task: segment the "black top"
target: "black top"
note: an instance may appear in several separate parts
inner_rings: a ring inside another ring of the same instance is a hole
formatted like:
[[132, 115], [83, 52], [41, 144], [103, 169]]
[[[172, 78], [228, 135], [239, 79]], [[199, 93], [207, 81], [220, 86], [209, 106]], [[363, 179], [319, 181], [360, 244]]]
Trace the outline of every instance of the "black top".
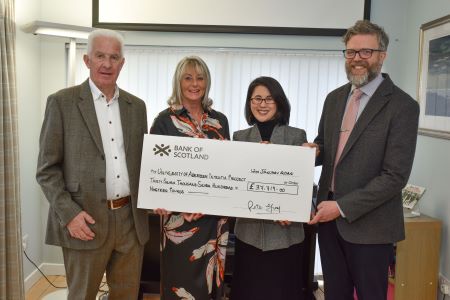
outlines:
[[278, 120], [274, 119], [269, 121], [263, 122], [256, 121], [256, 124], [260, 133], [262, 141], [270, 141], [271, 136], [275, 127], [278, 123]]

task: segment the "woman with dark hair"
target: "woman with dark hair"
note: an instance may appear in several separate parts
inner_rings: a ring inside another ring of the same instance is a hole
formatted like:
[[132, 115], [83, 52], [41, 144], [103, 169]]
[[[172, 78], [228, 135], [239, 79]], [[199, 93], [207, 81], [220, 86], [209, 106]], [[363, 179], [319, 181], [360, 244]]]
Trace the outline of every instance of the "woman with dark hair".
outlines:
[[[222, 299], [226, 247], [228, 240], [228, 223], [226, 217], [204, 215], [197, 213], [172, 213], [162, 209], [153, 210], [161, 216], [161, 299], [192, 299], [201, 300]], [[210, 72], [204, 61], [195, 55], [183, 58], [178, 64], [173, 79], [173, 92], [168, 101], [169, 107], [163, 111], [156, 117], [150, 130], [150, 134], [229, 140], [229, 132], [228, 121], [225, 115], [212, 109], [212, 100], [208, 97], [211, 81]]]
[[[231, 300], [246, 300], [251, 299], [266, 300], [304, 299], [302, 288], [302, 261], [304, 233], [302, 223], [292, 223], [288, 221], [278, 221], [237, 218], [234, 230], [236, 237], [235, 256], [231, 294]], [[304, 130], [288, 126], [290, 115], [290, 104], [279, 82], [270, 77], [259, 77], [251, 82], [248, 90], [245, 107], [245, 116], [250, 128], [233, 133], [233, 140], [262, 143], [268, 143], [300, 146], [307, 141], [306, 134]]]

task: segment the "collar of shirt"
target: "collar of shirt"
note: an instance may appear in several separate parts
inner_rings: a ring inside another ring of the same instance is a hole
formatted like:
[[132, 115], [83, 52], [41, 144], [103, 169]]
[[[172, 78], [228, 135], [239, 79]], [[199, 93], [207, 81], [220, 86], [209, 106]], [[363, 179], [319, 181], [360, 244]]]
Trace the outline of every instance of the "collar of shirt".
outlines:
[[[360, 89], [363, 93], [360, 99], [360, 103], [357, 115], [357, 120], [367, 105], [372, 96], [375, 92], [384, 79], [381, 73], [379, 73], [376, 77], [365, 85], [360, 87]], [[347, 106], [350, 98], [353, 92], [356, 87], [352, 85], [351, 91], [347, 99]]]
[[179, 115], [177, 116], [184, 115], [188, 115], [188, 111], [187, 110], [184, 106], [176, 104], [172, 105], [170, 107], [174, 114]]
[[[105, 100], [107, 101], [106, 97], [90, 78], [89, 79], [89, 83], [91, 91], [94, 101], [99, 100], [101, 100], [103, 97], [101, 96], [104, 96]], [[115, 101], [118, 99], [119, 95], [119, 89], [117, 85], [116, 84], [114, 95], [111, 100], [111, 102]]]
[[[179, 115], [188, 115], [189, 113], [187, 109], [182, 105], [178, 104], [173, 104], [171, 105], [170, 106], [171, 111], [172, 110], [174, 114]], [[209, 115], [209, 111], [207, 110], [203, 112], [206, 113]]]
[[202, 126], [206, 121], [206, 120], [210, 119], [210, 115], [208, 111], [204, 111], [202, 115], [201, 124], [198, 124], [189, 112], [184, 106], [175, 104], [177, 105], [171, 105], [170, 108], [173, 113], [179, 118], [187, 117], [193, 123], [201, 128]]
[[[381, 73], [379, 73], [375, 78], [363, 86], [360, 87], [360, 89], [363, 93], [363, 97], [367, 95], [370, 99], [384, 79]], [[353, 90], [357, 88], [353, 85], [352, 86], [350, 95], [351, 93], [352, 95]]]

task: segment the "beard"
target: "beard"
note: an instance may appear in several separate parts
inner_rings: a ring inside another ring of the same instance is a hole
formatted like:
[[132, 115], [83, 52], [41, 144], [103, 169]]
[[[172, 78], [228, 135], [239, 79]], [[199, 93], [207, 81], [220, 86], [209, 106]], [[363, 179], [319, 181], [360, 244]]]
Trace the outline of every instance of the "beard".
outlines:
[[[381, 69], [381, 65], [377, 62], [371, 65], [369, 65], [369, 63], [365, 61], [360, 61], [362, 62], [352, 63], [346, 63], [345, 66], [347, 77], [351, 84], [358, 88], [366, 84], [375, 78], [376, 78], [379, 73]], [[358, 75], [352, 74], [352, 67], [354, 66], [362, 66], [366, 68], [367, 72], [361, 75]]]

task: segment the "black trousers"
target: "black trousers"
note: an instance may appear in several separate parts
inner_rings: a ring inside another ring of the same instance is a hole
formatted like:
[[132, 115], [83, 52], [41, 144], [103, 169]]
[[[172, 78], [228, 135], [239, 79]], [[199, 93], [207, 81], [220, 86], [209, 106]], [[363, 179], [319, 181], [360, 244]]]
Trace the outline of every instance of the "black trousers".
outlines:
[[306, 298], [303, 284], [305, 283], [302, 270], [306, 267], [302, 263], [302, 257], [304, 254], [303, 243], [293, 245], [288, 248], [270, 251], [263, 251], [237, 239], [236, 238], [235, 248], [233, 277], [232, 282], [230, 300], [305, 300]]
[[358, 300], [381, 300], [387, 298], [388, 276], [388, 267], [393, 258], [393, 244], [356, 244], [345, 241], [339, 234], [335, 221], [319, 223], [318, 236], [322, 267], [324, 279], [325, 299], [330, 300], [354, 300], [353, 295], [355, 288], [358, 296]]

